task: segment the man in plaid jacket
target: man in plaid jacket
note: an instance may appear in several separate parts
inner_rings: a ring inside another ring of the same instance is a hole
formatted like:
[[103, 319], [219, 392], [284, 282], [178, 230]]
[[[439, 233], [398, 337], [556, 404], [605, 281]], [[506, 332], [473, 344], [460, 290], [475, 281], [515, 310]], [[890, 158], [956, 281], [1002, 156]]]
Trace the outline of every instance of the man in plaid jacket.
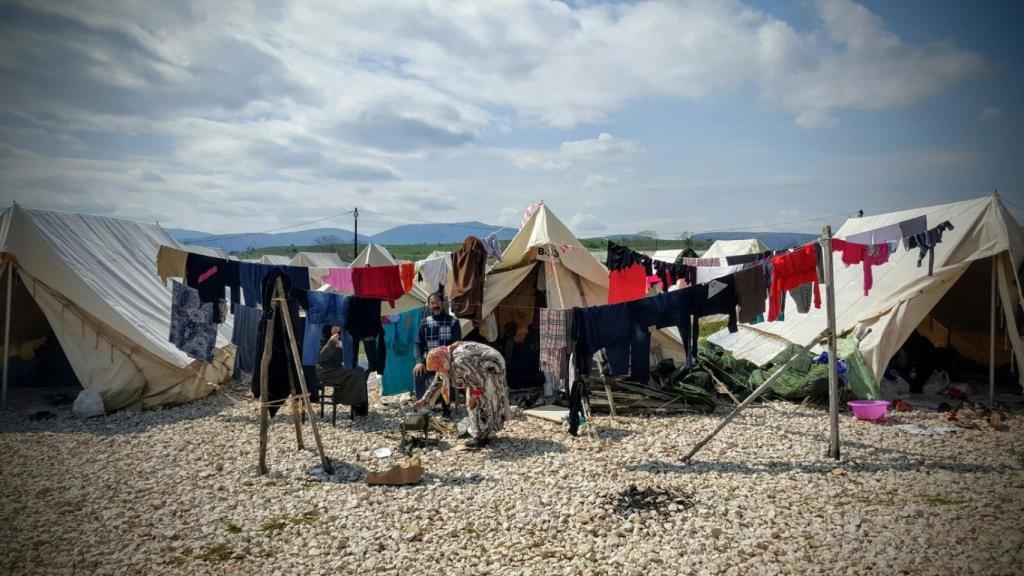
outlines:
[[[416, 397], [421, 398], [425, 392], [428, 384], [434, 377], [435, 373], [426, 370], [425, 362], [426, 354], [432, 349], [439, 346], [448, 346], [462, 338], [461, 327], [458, 319], [447, 312], [444, 297], [441, 293], [432, 293], [428, 299], [428, 313], [422, 318], [417, 334], [414, 350], [416, 361], [413, 373], [415, 379]], [[442, 401], [443, 413], [446, 418], [451, 418], [450, 406]]]

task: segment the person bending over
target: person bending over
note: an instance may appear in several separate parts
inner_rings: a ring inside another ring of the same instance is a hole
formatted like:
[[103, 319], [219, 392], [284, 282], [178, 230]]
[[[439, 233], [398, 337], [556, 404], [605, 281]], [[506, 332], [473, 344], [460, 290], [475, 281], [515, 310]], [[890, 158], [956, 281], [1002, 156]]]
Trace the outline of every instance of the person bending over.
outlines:
[[473, 342], [457, 342], [449, 346], [439, 346], [430, 351], [426, 360], [426, 368], [436, 374], [433, 382], [416, 404], [417, 408], [432, 404], [439, 395], [446, 396], [450, 386], [466, 392], [469, 425], [468, 430], [470, 437], [464, 444], [468, 447], [475, 448], [484, 446], [502, 428], [509, 417], [509, 399], [504, 359], [496, 350], [484, 344]]

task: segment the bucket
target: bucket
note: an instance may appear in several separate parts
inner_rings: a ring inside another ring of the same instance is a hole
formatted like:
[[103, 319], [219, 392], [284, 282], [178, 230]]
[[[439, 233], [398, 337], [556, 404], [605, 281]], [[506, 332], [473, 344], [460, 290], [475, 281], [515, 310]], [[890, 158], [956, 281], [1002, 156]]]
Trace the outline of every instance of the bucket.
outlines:
[[855, 417], [860, 420], [875, 421], [884, 417], [891, 402], [884, 400], [854, 400], [846, 403], [852, 410]]

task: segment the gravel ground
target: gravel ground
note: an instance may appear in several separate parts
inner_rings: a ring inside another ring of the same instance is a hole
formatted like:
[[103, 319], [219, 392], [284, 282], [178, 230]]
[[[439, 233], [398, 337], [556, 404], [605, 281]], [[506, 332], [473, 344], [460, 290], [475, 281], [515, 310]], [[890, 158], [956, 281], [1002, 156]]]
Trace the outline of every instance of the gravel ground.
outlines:
[[[337, 462], [338, 472], [328, 480], [311, 472], [319, 462], [313, 450], [297, 451], [291, 418], [280, 414], [270, 428], [269, 477], [256, 477], [258, 428], [255, 404], [237, 390], [185, 406], [141, 414], [122, 413], [81, 422], [64, 413], [54, 420], [30, 423], [25, 415], [0, 415], [0, 495], [0, 574], [541, 574], [1024, 574], [1024, 417], [1013, 417], [1005, 433], [982, 427], [941, 437], [923, 437], [842, 416], [843, 460], [838, 465], [827, 458], [827, 414], [821, 410], [781, 403], [751, 408], [685, 466], [679, 458], [723, 416], [597, 419], [603, 442], [569, 437], [561, 425], [516, 415], [492, 447], [479, 451], [429, 450], [422, 454], [426, 473], [420, 486], [372, 488], [361, 481], [365, 473], [398, 460], [360, 460], [360, 454], [384, 446], [399, 454], [395, 414], [374, 401], [370, 418], [320, 427], [328, 454]], [[906, 423], [946, 424], [942, 415], [918, 412], [897, 417]]]

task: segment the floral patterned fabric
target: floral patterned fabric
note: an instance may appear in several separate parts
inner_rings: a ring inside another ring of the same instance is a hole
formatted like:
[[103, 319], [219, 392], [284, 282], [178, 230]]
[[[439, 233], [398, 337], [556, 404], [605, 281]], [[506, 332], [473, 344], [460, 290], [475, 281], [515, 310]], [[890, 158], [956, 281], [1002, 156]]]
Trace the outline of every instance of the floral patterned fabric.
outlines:
[[484, 344], [473, 342], [462, 342], [451, 352], [451, 369], [447, 375], [439, 373], [424, 396], [428, 401], [428, 405], [432, 405], [445, 383], [446, 377], [454, 387], [465, 389], [467, 397], [475, 397], [477, 401], [475, 408], [468, 408], [469, 426], [469, 434], [477, 440], [489, 438], [502, 429], [509, 416], [509, 400], [504, 359], [496, 350]]
[[174, 280], [172, 287], [172, 300], [169, 341], [192, 358], [207, 363], [212, 362], [217, 333], [217, 325], [214, 321], [214, 303], [201, 303], [198, 291]]

